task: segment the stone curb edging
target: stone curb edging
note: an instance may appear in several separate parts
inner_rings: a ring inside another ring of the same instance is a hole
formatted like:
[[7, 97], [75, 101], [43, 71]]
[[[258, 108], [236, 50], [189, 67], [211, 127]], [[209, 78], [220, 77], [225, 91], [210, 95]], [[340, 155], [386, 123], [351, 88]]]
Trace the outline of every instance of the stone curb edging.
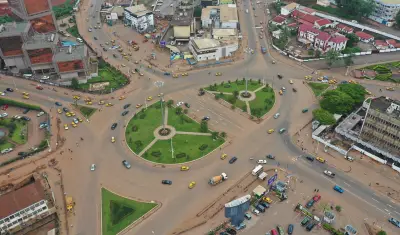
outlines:
[[[129, 231], [141, 222], [153, 214], [157, 211], [162, 207], [162, 203], [158, 201], [152, 201], [157, 204], [157, 205], [139, 218], [117, 233], [117, 235], [122, 235], [128, 232]], [[145, 201], [140, 199], [123, 196], [105, 187], [100, 187], [100, 197], [102, 189], [105, 189], [110, 192], [123, 198], [136, 201], [143, 203], [150, 203], [152, 202]], [[103, 226], [102, 227], [103, 222], [102, 211], [102, 201], [101, 199], [100, 212], [101, 224], [100, 222], [101, 229], [100, 227], [101, 234], [103, 234], [103, 230], [102, 232]]]

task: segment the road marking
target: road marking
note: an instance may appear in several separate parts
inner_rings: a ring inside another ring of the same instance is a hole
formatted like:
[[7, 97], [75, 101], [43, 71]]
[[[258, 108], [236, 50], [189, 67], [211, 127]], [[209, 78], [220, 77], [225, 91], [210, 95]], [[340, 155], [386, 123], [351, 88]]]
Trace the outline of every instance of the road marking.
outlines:
[[343, 183], [345, 184], [350, 187], [352, 186], [350, 185], [346, 182]]
[[379, 201], [377, 199], [373, 198], [371, 199], [379, 203]]
[[400, 213], [396, 211], [393, 211], [396, 213], [400, 215]]
[[390, 213], [390, 211], [386, 209], [383, 209], [387, 212], [388, 212], [389, 215]]
[[389, 204], [386, 205], [392, 208], [394, 207]]

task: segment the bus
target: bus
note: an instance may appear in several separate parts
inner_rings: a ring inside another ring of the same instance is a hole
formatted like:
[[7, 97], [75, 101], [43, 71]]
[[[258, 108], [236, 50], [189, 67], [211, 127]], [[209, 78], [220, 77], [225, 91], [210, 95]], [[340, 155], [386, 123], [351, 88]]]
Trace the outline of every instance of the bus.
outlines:
[[259, 165], [255, 167], [252, 172], [252, 175], [256, 176], [262, 172], [263, 170], [263, 166], [261, 165]]

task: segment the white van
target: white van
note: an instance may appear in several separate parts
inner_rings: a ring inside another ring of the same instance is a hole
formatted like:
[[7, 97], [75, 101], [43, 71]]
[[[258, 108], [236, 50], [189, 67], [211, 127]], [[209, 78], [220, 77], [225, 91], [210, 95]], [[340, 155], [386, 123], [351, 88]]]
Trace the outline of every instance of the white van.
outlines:
[[80, 43], [83, 43], [83, 40], [80, 38], [75, 39]]
[[23, 77], [26, 78], [32, 78], [32, 74], [23, 74]]

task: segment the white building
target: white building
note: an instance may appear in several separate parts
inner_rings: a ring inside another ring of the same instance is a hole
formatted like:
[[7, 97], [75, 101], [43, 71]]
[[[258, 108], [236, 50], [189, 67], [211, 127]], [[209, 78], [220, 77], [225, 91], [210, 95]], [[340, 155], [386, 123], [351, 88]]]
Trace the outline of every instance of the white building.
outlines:
[[152, 12], [146, 9], [146, 7], [142, 4], [138, 5], [125, 8], [124, 11], [125, 19], [125, 23], [138, 30], [139, 31], [145, 31], [146, 29], [154, 27], [154, 17]]
[[317, 0], [317, 5], [323, 6], [326, 7], [330, 6], [330, 4], [329, 0]]
[[293, 2], [283, 7], [281, 7], [281, 15], [286, 15], [284, 16], [288, 15], [295, 10], [298, 6], [298, 4]]
[[384, 24], [388, 26], [392, 26], [394, 24], [396, 15], [400, 10], [400, 1], [398, 0], [375, 0], [377, 6], [375, 11], [371, 14], [369, 18], [380, 23]]
[[236, 29], [232, 29], [229, 28], [225, 29], [213, 29], [212, 32], [213, 38], [217, 40], [226, 40], [233, 39], [231, 40], [237, 39], [237, 31]]
[[203, 28], [210, 28], [211, 25], [214, 28], [232, 28], [236, 29], [238, 25], [238, 19], [237, 8], [235, 4], [226, 4], [228, 5], [212, 6], [208, 6], [207, 8], [203, 8], [202, 10], [202, 14], [201, 19]]
[[238, 50], [238, 40], [232, 41], [227, 41], [221, 42], [217, 40], [213, 39], [191, 39], [189, 42], [189, 49], [197, 61], [217, 60], [217, 61], [224, 57], [228, 57], [232, 56], [234, 52]]

